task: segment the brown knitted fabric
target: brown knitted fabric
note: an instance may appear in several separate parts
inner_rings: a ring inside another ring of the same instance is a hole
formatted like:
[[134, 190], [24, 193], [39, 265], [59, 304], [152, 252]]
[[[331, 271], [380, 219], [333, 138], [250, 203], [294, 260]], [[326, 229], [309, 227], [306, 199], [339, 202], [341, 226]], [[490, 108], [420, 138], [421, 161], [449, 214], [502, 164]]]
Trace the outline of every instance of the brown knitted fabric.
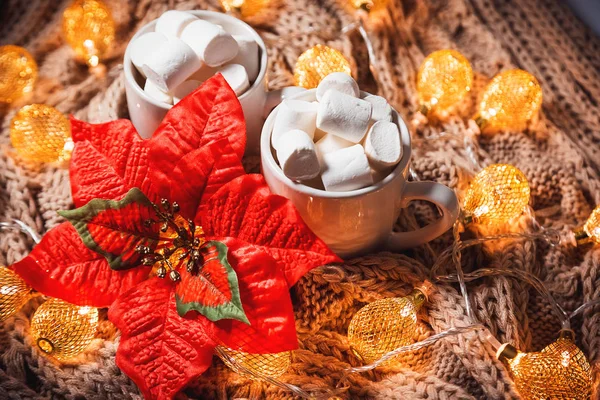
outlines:
[[[278, 5], [252, 21], [269, 45], [269, 86], [274, 89], [293, 84], [292, 68], [301, 51], [321, 42], [341, 50], [352, 61], [362, 88], [385, 96], [409, 122], [417, 108], [415, 86], [416, 69], [427, 54], [441, 48], [456, 48], [471, 60], [476, 76], [473, 99], [490, 77], [502, 70], [518, 66], [533, 73], [544, 88], [544, 106], [541, 120], [530, 133], [505, 133], [479, 139], [487, 162], [513, 163], [525, 173], [532, 187], [532, 204], [542, 225], [566, 231], [583, 223], [600, 197], [600, 40], [592, 35], [559, 0], [390, 0], [387, 17], [367, 24], [375, 51], [376, 86], [369, 71], [366, 48], [357, 35], [344, 36], [338, 32], [355, 18], [339, 0], [280, 0]], [[452, 242], [450, 233], [432, 243], [402, 254], [378, 253], [312, 271], [293, 288], [300, 349], [294, 353], [292, 368], [281, 379], [307, 390], [336, 387], [346, 367], [361, 365], [347, 345], [346, 330], [352, 315], [366, 303], [382, 297], [405, 295], [427, 275], [438, 254]], [[217, 0], [108, 0], [118, 25], [117, 42], [103, 79], [88, 73], [87, 68], [76, 63], [60, 35], [61, 14], [68, 1], [4, 0], [0, 9], [0, 44], [24, 45], [38, 61], [41, 75], [31, 102], [46, 103], [93, 123], [127, 116], [121, 61], [126, 44], [136, 30], [168, 9], [221, 9]], [[56, 365], [30, 346], [29, 318], [40, 300], [34, 300], [0, 328], [0, 399], [141, 399], [138, 389], [114, 364], [119, 335], [104, 314], [97, 339], [85, 353], [67, 365]], [[350, 375], [341, 398], [454, 399], [493, 399], [518, 398], [508, 373], [479, 334], [449, 337], [427, 348], [404, 356], [395, 370]], [[514, 241], [466, 250], [463, 255], [464, 268], [497, 267], [521, 269], [536, 273], [569, 312], [585, 301], [600, 298], [600, 248], [549, 247], [545, 242]], [[523, 282], [503, 277], [486, 279], [469, 284], [477, 315], [502, 342], [509, 341], [525, 352], [539, 350], [556, 338], [560, 327], [547, 302]], [[36, 171], [22, 167], [11, 155], [8, 127], [16, 108], [1, 108], [2, 125], [0, 137], [0, 219], [18, 218], [43, 233], [61, 221], [55, 211], [72, 207], [67, 169], [46, 167]], [[413, 167], [421, 179], [432, 179], [462, 190], [470, 173], [467, 152], [458, 140], [415, 141]], [[292, 398], [291, 394], [279, 388], [241, 378], [215, 359], [212, 369], [191, 384], [181, 398]], [[417, 341], [449, 328], [468, 325], [463, 302], [455, 285], [440, 285], [421, 312]], [[573, 321], [578, 343], [594, 366], [596, 382], [600, 381], [600, 307], [594, 307]], [[28, 254], [33, 243], [18, 233], [0, 232], [0, 263], [13, 263]], [[444, 131], [463, 133], [474, 110], [472, 101], [444, 125], [425, 126], [412, 134], [415, 139]], [[411, 229], [436, 217], [436, 211], [423, 203], [409, 207], [398, 221], [399, 229]], [[245, 162], [256, 167], [256, 159]]]

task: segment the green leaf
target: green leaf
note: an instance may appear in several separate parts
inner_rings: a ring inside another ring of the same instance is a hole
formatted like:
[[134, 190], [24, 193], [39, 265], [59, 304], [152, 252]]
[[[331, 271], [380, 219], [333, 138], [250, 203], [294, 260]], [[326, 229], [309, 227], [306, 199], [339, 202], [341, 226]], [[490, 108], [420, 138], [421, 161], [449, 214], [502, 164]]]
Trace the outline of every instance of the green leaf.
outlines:
[[212, 321], [217, 321], [223, 319], [235, 319], [250, 325], [242, 305], [239, 290], [239, 285], [236, 273], [227, 259], [228, 248], [223, 242], [211, 241], [206, 243], [200, 248], [204, 258], [200, 265], [190, 272], [184, 268], [180, 270], [181, 276], [181, 281], [176, 288], [176, 302], [179, 315], [184, 316], [191, 311], [197, 311]]
[[151, 201], [137, 188], [132, 188], [121, 201], [93, 199], [84, 206], [73, 210], [59, 211], [60, 215], [67, 219], [75, 228], [85, 245], [91, 250], [105, 257], [112, 269], [117, 270], [127, 269], [140, 265], [140, 256], [135, 250], [138, 245], [154, 247], [160, 237], [155, 224], [145, 226], [144, 221], [157, 218]]

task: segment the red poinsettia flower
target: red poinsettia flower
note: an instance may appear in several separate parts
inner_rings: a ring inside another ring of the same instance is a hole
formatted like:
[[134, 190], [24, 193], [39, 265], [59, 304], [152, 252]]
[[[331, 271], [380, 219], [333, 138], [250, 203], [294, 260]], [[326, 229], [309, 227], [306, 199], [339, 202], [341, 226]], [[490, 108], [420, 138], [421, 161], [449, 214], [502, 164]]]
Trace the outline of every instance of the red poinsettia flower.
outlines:
[[70, 171], [73, 200], [77, 209], [62, 213], [68, 221], [49, 231], [29, 255], [12, 267], [26, 282], [41, 293], [80, 305], [110, 307], [108, 317], [121, 331], [121, 339], [116, 363], [137, 383], [147, 399], [171, 398], [193, 378], [201, 374], [210, 366], [214, 347], [220, 345], [251, 353], [274, 353], [296, 349], [297, 341], [289, 287], [311, 268], [340, 260], [306, 226], [291, 203], [282, 197], [271, 195], [261, 175], [246, 175], [240, 162], [245, 146], [245, 124], [238, 98], [219, 74], [171, 109], [151, 139], [143, 141], [127, 119], [94, 125], [71, 119], [72, 134], [75, 144]]

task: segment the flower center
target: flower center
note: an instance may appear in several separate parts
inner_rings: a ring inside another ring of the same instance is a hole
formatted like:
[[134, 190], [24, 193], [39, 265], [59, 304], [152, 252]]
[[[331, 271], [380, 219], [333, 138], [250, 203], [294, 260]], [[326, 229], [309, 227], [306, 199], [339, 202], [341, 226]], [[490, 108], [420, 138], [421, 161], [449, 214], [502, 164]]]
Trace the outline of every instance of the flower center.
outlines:
[[141, 245], [136, 247], [136, 251], [141, 255], [143, 265], [152, 266], [152, 274], [160, 278], [164, 278], [168, 275], [173, 282], [177, 282], [182, 279], [179, 270], [185, 266], [186, 270], [191, 273], [202, 266], [205, 253], [209, 250], [203, 246], [206, 242], [202, 226], [196, 226], [192, 220], [187, 220], [178, 213], [179, 205], [175, 202], [171, 203], [163, 198], [160, 205], [153, 205], [157, 219], [149, 219], [143, 222], [148, 226], [156, 225], [160, 227], [159, 240], [154, 247]]

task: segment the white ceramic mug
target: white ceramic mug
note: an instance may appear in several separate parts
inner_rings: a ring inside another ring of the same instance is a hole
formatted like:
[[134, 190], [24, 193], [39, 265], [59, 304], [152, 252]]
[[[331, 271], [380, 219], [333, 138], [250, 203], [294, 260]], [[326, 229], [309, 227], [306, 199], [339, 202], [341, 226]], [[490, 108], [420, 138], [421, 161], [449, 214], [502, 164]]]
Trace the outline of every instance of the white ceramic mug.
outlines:
[[[231, 16], [222, 13], [195, 10], [189, 12], [204, 20], [220, 25], [229, 33], [235, 35], [242, 35], [253, 39], [258, 43], [260, 54], [260, 73], [250, 88], [239, 97], [246, 121], [247, 135], [246, 151], [250, 154], [258, 154], [260, 133], [266, 116], [285, 97], [305, 90], [303, 88], [291, 87], [267, 93], [266, 77], [267, 65], [267, 52], [265, 44], [256, 31], [247, 24]], [[165, 104], [150, 97], [143, 91], [143, 78], [131, 61], [131, 43], [140, 36], [155, 29], [156, 19], [142, 27], [132, 38], [126, 50], [124, 58], [125, 87], [128, 106], [131, 121], [143, 139], [151, 137], [172, 105]]]
[[[271, 134], [279, 106], [266, 119], [261, 138], [261, 167], [267, 183], [273, 193], [283, 196], [291, 200], [309, 227], [335, 252], [342, 257], [350, 257], [366, 253], [381, 247], [394, 251], [398, 251], [431, 241], [449, 229], [457, 218], [459, 211], [458, 201], [454, 191], [442, 184], [429, 181], [407, 182], [411, 154], [411, 140], [408, 128], [398, 113], [394, 110], [394, 122], [398, 124], [401, 133], [402, 159], [390, 174], [381, 181], [367, 188], [344, 192], [329, 192], [313, 188], [293, 181], [286, 177], [274, 158], [274, 151], [271, 145]], [[443, 215], [436, 221], [415, 231], [405, 232], [393, 232], [393, 227], [401, 210], [414, 200], [425, 200], [436, 204]], [[315, 89], [291, 96], [294, 99], [312, 101], [316, 100]]]

